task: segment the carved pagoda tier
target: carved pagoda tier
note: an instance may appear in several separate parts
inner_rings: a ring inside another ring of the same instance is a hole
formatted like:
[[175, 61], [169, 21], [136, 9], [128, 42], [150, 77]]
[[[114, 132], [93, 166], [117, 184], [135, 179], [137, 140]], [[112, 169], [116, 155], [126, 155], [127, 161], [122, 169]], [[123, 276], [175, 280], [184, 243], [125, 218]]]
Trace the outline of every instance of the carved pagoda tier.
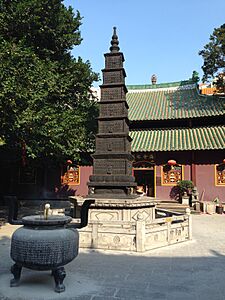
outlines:
[[89, 188], [89, 195], [106, 198], [131, 197], [135, 197], [133, 192], [136, 185], [134, 177], [132, 175], [132, 165], [133, 157], [131, 154], [131, 139], [129, 134], [128, 105], [126, 101], [126, 97], [127, 89], [125, 85], [125, 80], [126, 74], [123, 67], [124, 57], [122, 52], [119, 52], [119, 43], [115, 26], [111, 42], [110, 53], [105, 53], [105, 68], [102, 70], [103, 74], [103, 83], [100, 88], [101, 88], [100, 112], [98, 120], [98, 133], [96, 136], [96, 151], [93, 157], [93, 173], [88, 184]]

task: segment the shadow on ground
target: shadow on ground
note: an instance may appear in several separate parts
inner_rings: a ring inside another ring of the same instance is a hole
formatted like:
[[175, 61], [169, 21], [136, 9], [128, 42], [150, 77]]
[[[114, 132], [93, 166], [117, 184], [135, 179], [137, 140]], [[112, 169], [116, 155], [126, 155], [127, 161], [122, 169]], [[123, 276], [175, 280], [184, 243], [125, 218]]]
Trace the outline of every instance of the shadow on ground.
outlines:
[[158, 250], [143, 255], [118, 253], [114, 254], [110, 252], [80, 250], [79, 256], [72, 262], [66, 266], [67, 276], [65, 280], [66, 290], [63, 294], [58, 294], [54, 292], [54, 282], [49, 272], [43, 272], [23, 269], [20, 287], [9, 288], [9, 282], [12, 277], [10, 273], [10, 267], [12, 263], [9, 253], [10, 249], [10, 238], [4, 235], [0, 237], [0, 253], [1, 257], [0, 274], [0, 299], [20, 300], [48, 300], [58, 299], [67, 300], [71, 299], [90, 300], [116, 300], [127, 299], [131, 300], [140, 299], [158, 299], [177, 300], [200, 299], [221, 300], [225, 299], [225, 274], [224, 270], [225, 262], [225, 256], [217, 250], [210, 250], [207, 256], [190, 255], [190, 247], [200, 247], [197, 243], [188, 242]]

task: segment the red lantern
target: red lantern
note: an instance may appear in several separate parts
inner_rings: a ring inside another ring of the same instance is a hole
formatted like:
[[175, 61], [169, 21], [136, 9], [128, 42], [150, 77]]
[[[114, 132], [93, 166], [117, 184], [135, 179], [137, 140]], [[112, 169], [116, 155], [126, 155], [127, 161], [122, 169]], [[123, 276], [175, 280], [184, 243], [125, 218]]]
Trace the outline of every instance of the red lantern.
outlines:
[[171, 159], [172, 160], [168, 160], [168, 165], [173, 166], [177, 164], [177, 162], [176, 161]]
[[225, 164], [225, 159], [223, 159], [223, 163]]

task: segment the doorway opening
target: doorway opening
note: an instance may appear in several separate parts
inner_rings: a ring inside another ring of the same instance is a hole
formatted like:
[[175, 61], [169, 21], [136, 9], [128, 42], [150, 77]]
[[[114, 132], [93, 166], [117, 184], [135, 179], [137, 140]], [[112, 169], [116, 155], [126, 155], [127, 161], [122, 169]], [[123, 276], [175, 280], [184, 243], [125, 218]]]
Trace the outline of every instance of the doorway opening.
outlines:
[[147, 196], [154, 197], [155, 197], [154, 171], [154, 167], [150, 168], [134, 168], [133, 171], [134, 176], [137, 183], [137, 186], [143, 186], [144, 192], [145, 192]]

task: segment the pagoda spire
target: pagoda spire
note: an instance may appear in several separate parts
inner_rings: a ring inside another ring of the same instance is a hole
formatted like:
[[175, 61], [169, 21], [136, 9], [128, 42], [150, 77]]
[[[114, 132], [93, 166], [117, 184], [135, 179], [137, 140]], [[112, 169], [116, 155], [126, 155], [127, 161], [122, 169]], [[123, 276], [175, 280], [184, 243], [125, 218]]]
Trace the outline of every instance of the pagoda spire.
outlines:
[[110, 49], [111, 53], [119, 52], [120, 49], [118, 45], [119, 45], [118, 37], [116, 31], [116, 27], [113, 27], [113, 34], [111, 42], [112, 47], [111, 45]]
[[89, 196], [93, 197], [109, 199], [134, 198], [138, 196], [134, 193], [136, 185], [135, 179], [132, 174], [132, 162], [134, 158], [131, 152], [131, 143], [132, 139], [129, 135], [129, 126], [128, 111], [129, 107], [126, 101], [126, 97], [127, 89], [125, 83], [126, 74], [123, 65], [124, 60], [123, 53], [119, 51], [119, 43], [116, 31], [116, 27], [114, 27], [111, 43], [110, 52], [104, 54], [105, 58], [105, 68], [102, 70], [103, 74], [103, 84], [100, 86], [101, 90], [101, 98], [99, 104], [98, 133], [96, 136], [96, 149], [93, 155], [93, 175], [90, 176], [88, 184], [89, 190]]

